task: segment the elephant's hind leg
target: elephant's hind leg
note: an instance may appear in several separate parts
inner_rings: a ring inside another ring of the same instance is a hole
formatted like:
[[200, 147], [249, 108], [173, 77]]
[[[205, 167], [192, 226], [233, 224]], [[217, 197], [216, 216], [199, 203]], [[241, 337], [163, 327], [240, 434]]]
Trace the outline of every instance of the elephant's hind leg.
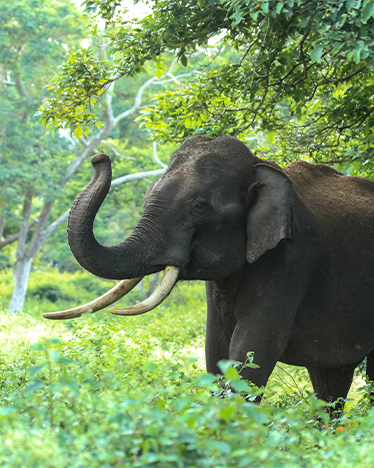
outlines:
[[373, 382], [374, 380], [374, 350], [370, 352], [367, 357], [366, 372], [367, 380]]
[[374, 404], [374, 350], [372, 351], [371, 351], [367, 357], [366, 370], [367, 384], [371, 383], [370, 400], [371, 404]]
[[354, 371], [357, 364], [335, 368], [308, 368], [309, 375], [315, 392], [318, 398], [330, 403], [337, 401], [334, 412], [341, 412], [344, 407], [344, 401], [346, 398], [349, 390], [352, 383]]

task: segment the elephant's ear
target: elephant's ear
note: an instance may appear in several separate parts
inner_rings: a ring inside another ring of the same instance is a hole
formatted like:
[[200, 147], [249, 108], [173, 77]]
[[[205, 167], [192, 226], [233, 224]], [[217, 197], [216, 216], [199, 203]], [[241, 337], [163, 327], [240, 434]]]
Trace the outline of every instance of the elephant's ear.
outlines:
[[251, 202], [247, 219], [247, 261], [251, 263], [255, 262], [258, 258], [268, 250], [273, 249], [283, 239], [292, 239], [292, 233], [293, 192], [291, 181], [282, 171], [274, 167], [264, 164], [256, 164], [255, 169], [256, 174], [254, 179], [258, 181], [254, 189], [254, 194]]

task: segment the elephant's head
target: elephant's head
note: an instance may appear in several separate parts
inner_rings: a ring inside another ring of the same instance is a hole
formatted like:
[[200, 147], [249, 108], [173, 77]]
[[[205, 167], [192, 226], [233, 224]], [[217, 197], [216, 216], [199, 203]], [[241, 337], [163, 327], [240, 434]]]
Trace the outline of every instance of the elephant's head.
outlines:
[[143, 276], [166, 269], [168, 273], [164, 278], [156, 294], [157, 298], [151, 304], [139, 305], [126, 309], [111, 309], [114, 313], [133, 314], [142, 313], [152, 308], [167, 296], [176, 281], [180, 279], [221, 280], [235, 273], [247, 263], [253, 263], [266, 251], [272, 249], [284, 238], [291, 238], [291, 229], [293, 198], [291, 181], [280, 169], [255, 157], [241, 141], [230, 137], [212, 138], [204, 135], [188, 138], [173, 155], [166, 173], [148, 189], [145, 197], [144, 212], [133, 232], [124, 242], [112, 247], [106, 247], [98, 243], [93, 234], [93, 224], [96, 214], [109, 190], [111, 182], [111, 165], [109, 157], [102, 152], [91, 158], [95, 173], [89, 185], [80, 193], [71, 210], [68, 226], [69, 245], [75, 257], [84, 268], [96, 275], [111, 279], [126, 279], [101, 298], [83, 306], [67, 311], [45, 314], [47, 318], [71, 318], [106, 307], [128, 292]]

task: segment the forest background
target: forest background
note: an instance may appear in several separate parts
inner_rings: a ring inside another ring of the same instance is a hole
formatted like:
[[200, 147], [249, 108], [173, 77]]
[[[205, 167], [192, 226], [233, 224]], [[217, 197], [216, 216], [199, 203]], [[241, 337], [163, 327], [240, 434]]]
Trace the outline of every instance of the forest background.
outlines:
[[[153, 317], [151, 326], [144, 318], [127, 320], [97, 315], [64, 324], [43, 324], [40, 313], [80, 305], [107, 291], [115, 283], [84, 273], [70, 253], [66, 238], [66, 221], [72, 201], [91, 179], [90, 155], [103, 150], [112, 157], [114, 179], [111, 190], [95, 222], [95, 236], [106, 245], [118, 243], [131, 232], [140, 215], [145, 189], [163, 172], [174, 149], [187, 136], [198, 133], [234, 135], [241, 139], [259, 156], [275, 160], [282, 165], [297, 159], [329, 163], [344, 173], [373, 178], [374, 125], [374, 2], [369, 0], [321, 1], [170, 0], [147, 2], [147, 12], [134, 19], [132, 7], [113, 0], [88, 0], [80, 7], [66, 0], [0, 0], [0, 198], [0, 299], [4, 313], [1, 319], [1, 419], [6, 423], [0, 434], [8, 444], [2, 456], [5, 466], [98, 466], [273, 466], [335, 466], [370, 466], [372, 427], [360, 367], [346, 415], [334, 422], [327, 421], [319, 402], [312, 398], [305, 371], [278, 366], [266, 396], [272, 406], [254, 407], [240, 399], [239, 393], [225, 400], [212, 399], [211, 393], [219, 392], [213, 377], [203, 373], [204, 287], [201, 283], [183, 284]], [[155, 282], [147, 278], [124, 302], [140, 300], [151, 292]], [[234, 367], [222, 366], [227, 378], [244, 390], [244, 385]], [[131, 439], [105, 438], [110, 428]]]
[[[214, 0], [178, 3], [167, 1], [147, 4], [148, 12], [137, 18], [116, 1], [86, 1], [80, 13], [74, 3], [56, 1], [1, 3], [1, 17], [7, 18], [1, 33], [0, 80], [1, 93], [0, 254], [3, 306], [13, 312], [23, 310], [31, 270], [36, 273], [45, 269], [73, 273], [81, 270], [68, 251], [65, 232], [68, 210], [74, 198], [90, 179], [91, 170], [87, 160], [95, 151], [104, 150], [112, 156], [114, 173], [112, 192], [98, 218], [95, 231], [100, 241], [108, 245], [118, 243], [130, 232], [141, 212], [142, 200], [147, 185], [163, 172], [175, 145], [191, 134], [204, 133], [215, 135], [227, 134], [239, 137], [260, 156], [272, 158], [283, 164], [299, 158], [332, 164], [344, 173], [371, 176], [373, 165], [373, 29], [374, 3], [369, 1], [323, 2], [250, 2]], [[68, 296], [54, 283], [29, 290], [29, 297], [42, 297], [52, 288], [50, 297]]]

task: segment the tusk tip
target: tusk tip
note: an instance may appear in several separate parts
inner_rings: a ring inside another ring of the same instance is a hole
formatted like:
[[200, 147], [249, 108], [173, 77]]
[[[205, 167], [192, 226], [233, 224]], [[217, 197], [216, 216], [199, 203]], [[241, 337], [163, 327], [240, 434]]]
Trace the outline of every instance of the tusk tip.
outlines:
[[111, 313], [116, 315], [129, 316], [141, 315], [157, 307], [168, 296], [178, 279], [179, 269], [176, 267], [170, 266], [166, 266], [163, 277], [160, 284], [152, 294], [152, 295], [142, 302], [138, 304], [128, 307], [112, 307], [107, 310]]
[[128, 308], [122, 307], [113, 307], [108, 309], [109, 312], [116, 315], [129, 316], [134, 315], [130, 312], [129, 308], [130, 310], [133, 306]]
[[115, 315], [124, 316], [131, 316], [144, 314], [144, 313], [149, 311], [147, 307], [142, 306], [142, 303], [141, 306], [137, 305], [128, 307], [116, 307], [108, 309], [109, 312]]
[[139, 283], [142, 278], [138, 277], [133, 279], [120, 281], [116, 286], [95, 300], [81, 306], [71, 309], [55, 312], [43, 313], [42, 316], [47, 319], [54, 320], [60, 320], [76, 318], [86, 314], [90, 314], [100, 310], [112, 304], [125, 295]]
[[84, 311], [80, 312], [67, 312], [61, 311], [63, 312], [56, 312], [44, 313], [43, 312], [42, 317], [50, 320], [60, 320], [76, 318], [86, 314], [87, 312]]

